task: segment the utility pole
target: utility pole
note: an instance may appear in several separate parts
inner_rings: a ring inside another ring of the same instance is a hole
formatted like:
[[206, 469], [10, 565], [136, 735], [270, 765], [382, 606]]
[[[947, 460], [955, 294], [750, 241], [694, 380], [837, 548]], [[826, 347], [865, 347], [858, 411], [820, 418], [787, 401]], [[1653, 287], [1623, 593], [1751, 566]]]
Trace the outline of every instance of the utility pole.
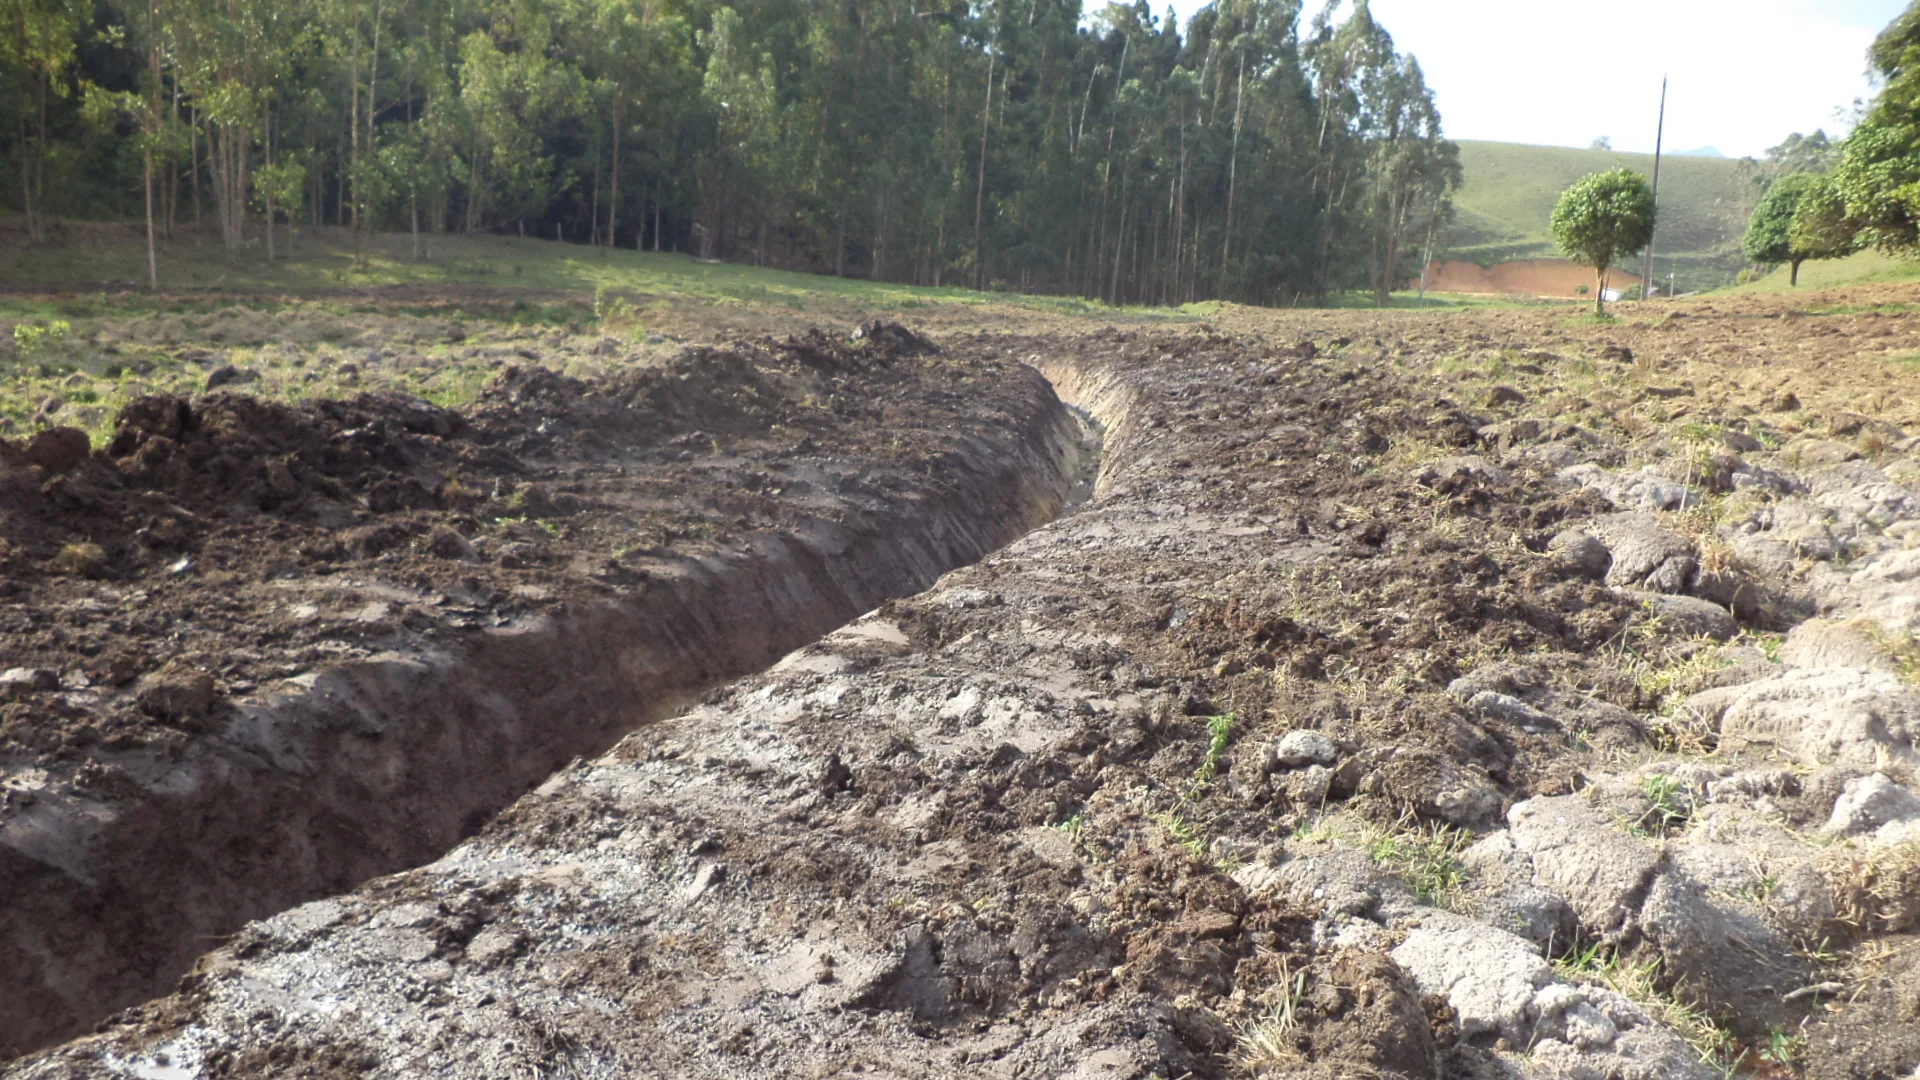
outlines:
[[[1663, 75], [1660, 109], [1656, 140], [1655, 164], [1652, 187], [1657, 219], [1657, 205], [1664, 130], [1664, 116], [1667, 94], [1668, 78]], [[1642, 279], [1643, 285], [1642, 299], [1649, 298], [1653, 285], [1652, 271], [1653, 257], [1653, 244], [1650, 236], [1644, 258]]]

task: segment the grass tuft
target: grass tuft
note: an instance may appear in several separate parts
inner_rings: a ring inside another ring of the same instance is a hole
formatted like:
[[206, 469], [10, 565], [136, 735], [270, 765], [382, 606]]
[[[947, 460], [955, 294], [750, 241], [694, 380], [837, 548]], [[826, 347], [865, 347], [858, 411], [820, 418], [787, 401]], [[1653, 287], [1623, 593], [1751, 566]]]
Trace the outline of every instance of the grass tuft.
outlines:
[[1295, 1038], [1300, 1028], [1299, 1008], [1305, 996], [1307, 971], [1292, 972], [1283, 959], [1280, 979], [1269, 993], [1272, 999], [1265, 1013], [1259, 1018], [1242, 1026], [1237, 1034], [1233, 1063], [1240, 1071], [1256, 1075], [1266, 1070], [1300, 1065], [1304, 1059], [1296, 1044]]
[[1554, 959], [1555, 972], [1566, 981], [1604, 986], [1640, 1006], [1657, 1022], [1679, 1034], [1693, 1049], [1702, 1063], [1730, 1078], [1738, 1073], [1746, 1053], [1727, 1029], [1696, 1006], [1683, 1001], [1662, 989], [1661, 964], [1657, 958], [1639, 962], [1627, 961], [1615, 950], [1597, 943]]
[[1404, 821], [1400, 824], [1371, 838], [1367, 846], [1368, 853], [1375, 863], [1401, 877], [1424, 903], [1449, 908], [1456, 906], [1467, 883], [1467, 873], [1459, 857], [1473, 839], [1465, 830], [1449, 826], [1414, 825]]

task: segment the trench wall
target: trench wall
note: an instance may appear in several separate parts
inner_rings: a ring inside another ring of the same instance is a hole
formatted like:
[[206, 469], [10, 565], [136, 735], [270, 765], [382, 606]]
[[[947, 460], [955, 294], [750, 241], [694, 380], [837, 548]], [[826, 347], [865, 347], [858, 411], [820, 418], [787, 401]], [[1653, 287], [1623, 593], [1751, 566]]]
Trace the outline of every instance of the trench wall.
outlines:
[[0, 824], [0, 1060], [80, 1033], [117, 1010], [164, 992], [201, 955], [248, 921], [434, 858], [474, 831], [494, 813], [574, 757], [599, 753], [633, 728], [672, 714], [705, 690], [761, 668], [890, 598], [922, 591], [948, 570], [970, 563], [1056, 516], [1084, 463], [1081, 425], [1037, 375], [1012, 426], [972, 434], [940, 493], [908, 492], [850, 518], [753, 538], [745, 550], [669, 565], [629, 595], [484, 635], [454, 650], [426, 648], [326, 669], [293, 693], [239, 709], [224, 730], [167, 759], [148, 753], [97, 756], [70, 784], [44, 784], [34, 803]]

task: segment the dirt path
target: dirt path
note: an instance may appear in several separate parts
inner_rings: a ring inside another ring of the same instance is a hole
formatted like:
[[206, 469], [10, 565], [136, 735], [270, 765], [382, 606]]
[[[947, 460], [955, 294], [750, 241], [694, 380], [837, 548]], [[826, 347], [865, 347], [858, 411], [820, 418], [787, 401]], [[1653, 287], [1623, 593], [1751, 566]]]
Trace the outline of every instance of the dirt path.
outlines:
[[1914, 796], [1920, 693], [1913, 684], [1920, 491], [1909, 290], [1643, 310], [1601, 327], [1551, 313], [1226, 315], [1202, 331], [945, 335], [947, 355], [983, 371], [1030, 363], [1107, 428], [1093, 501], [986, 558], [556, 775], [438, 862], [255, 923], [202, 961], [174, 995], [125, 1013], [101, 1033], [13, 1065], [7, 1075], [885, 1076], [1708, 1077], [1737, 1064], [1755, 1074], [1903, 1078], [1920, 1065], [1919, 988], [1906, 974], [1920, 920], [1920, 797]]

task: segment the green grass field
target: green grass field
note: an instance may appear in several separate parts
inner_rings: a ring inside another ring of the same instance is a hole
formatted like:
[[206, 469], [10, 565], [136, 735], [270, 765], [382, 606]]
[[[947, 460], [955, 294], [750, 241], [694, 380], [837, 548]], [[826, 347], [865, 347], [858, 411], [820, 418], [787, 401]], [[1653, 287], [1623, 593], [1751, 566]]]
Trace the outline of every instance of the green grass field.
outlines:
[[[839, 318], [860, 314], [901, 313], [944, 305], [1005, 305], [1041, 312], [1136, 321], [1192, 321], [1217, 313], [1219, 304], [1208, 302], [1175, 307], [1114, 307], [1087, 299], [914, 286], [701, 261], [679, 254], [615, 250], [526, 238], [448, 235], [431, 237], [426, 259], [413, 259], [411, 238], [401, 233], [370, 237], [364, 259], [355, 260], [351, 234], [343, 229], [301, 230], [288, 257], [285, 226], [277, 236], [281, 257], [268, 264], [263, 240], [256, 235], [231, 259], [211, 235], [186, 234], [161, 248], [161, 291], [176, 294], [200, 291], [271, 292], [299, 295], [400, 286], [474, 286], [566, 294], [574, 303], [588, 303], [602, 289], [640, 307], [681, 304]], [[0, 288], [86, 290], [138, 288], [146, 282], [145, 248], [140, 230], [129, 226], [69, 225], [55, 242], [31, 247], [23, 243], [0, 245]], [[1393, 297], [1393, 307], [1439, 308], [1486, 305], [1488, 298], [1404, 294]], [[1329, 306], [1372, 306], [1371, 294], [1333, 296]], [[0, 297], [0, 320], [33, 313]]]
[[[1876, 251], [1865, 251], [1841, 260], [1807, 262], [1801, 268], [1798, 289], [1804, 291], [1856, 285], [1894, 283], [1920, 280], [1920, 259], [1905, 259], [1889, 256]], [[1725, 290], [1731, 293], [1771, 293], [1792, 291], [1789, 270], [1783, 266], [1755, 281]]]
[[[161, 248], [159, 275], [163, 291], [209, 290], [311, 292], [396, 286], [472, 285], [590, 294], [602, 289], [635, 294], [641, 301], [658, 298], [795, 309], [839, 300], [877, 311], [908, 309], [924, 304], [1010, 302], [1046, 310], [1074, 313], [1107, 307], [1081, 299], [978, 293], [958, 288], [926, 288], [698, 261], [686, 255], [609, 249], [514, 237], [446, 235], [430, 237], [427, 258], [414, 260], [407, 234], [371, 236], [362, 260], [355, 260], [351, 233], [341, 229], [301, 229], [289, 258], [286, 226], [277, 235], [280, 257], [269, 265], [256, 222], [246, 248], [231, 259], [213, 237], [189, 234]], [[74, 225], [54, 243], [37, 246], [10, 245], [0, 253], [0, 286], [97, 288], [105, 284], [136, 287], [146, 283], [145, 248], [137, 229], [102, 225]]]
[[[1548, 233], [1551, 211], [1561, 192], [1584, 174], [1624, 166], [1651, 176], [1654, 162], [1651, 155], [1481, 142], [1460, 143], [1465, 180], [1455, 199], [1459, 217], [1449, 239], [1448, 256], [1488, 266], [1511, 260], [1561, 257]], [[1743, 174], [1741, 163], [1731, 159], [1668, 157], [1661, 162], [1660, 225], [1656, 240], [1656, 276], [1663, 279], [1672, 271], [1679, 289], [1689, 291], [1729, 285], [1745, 263], [1738, 246], [1759, 191]]]

